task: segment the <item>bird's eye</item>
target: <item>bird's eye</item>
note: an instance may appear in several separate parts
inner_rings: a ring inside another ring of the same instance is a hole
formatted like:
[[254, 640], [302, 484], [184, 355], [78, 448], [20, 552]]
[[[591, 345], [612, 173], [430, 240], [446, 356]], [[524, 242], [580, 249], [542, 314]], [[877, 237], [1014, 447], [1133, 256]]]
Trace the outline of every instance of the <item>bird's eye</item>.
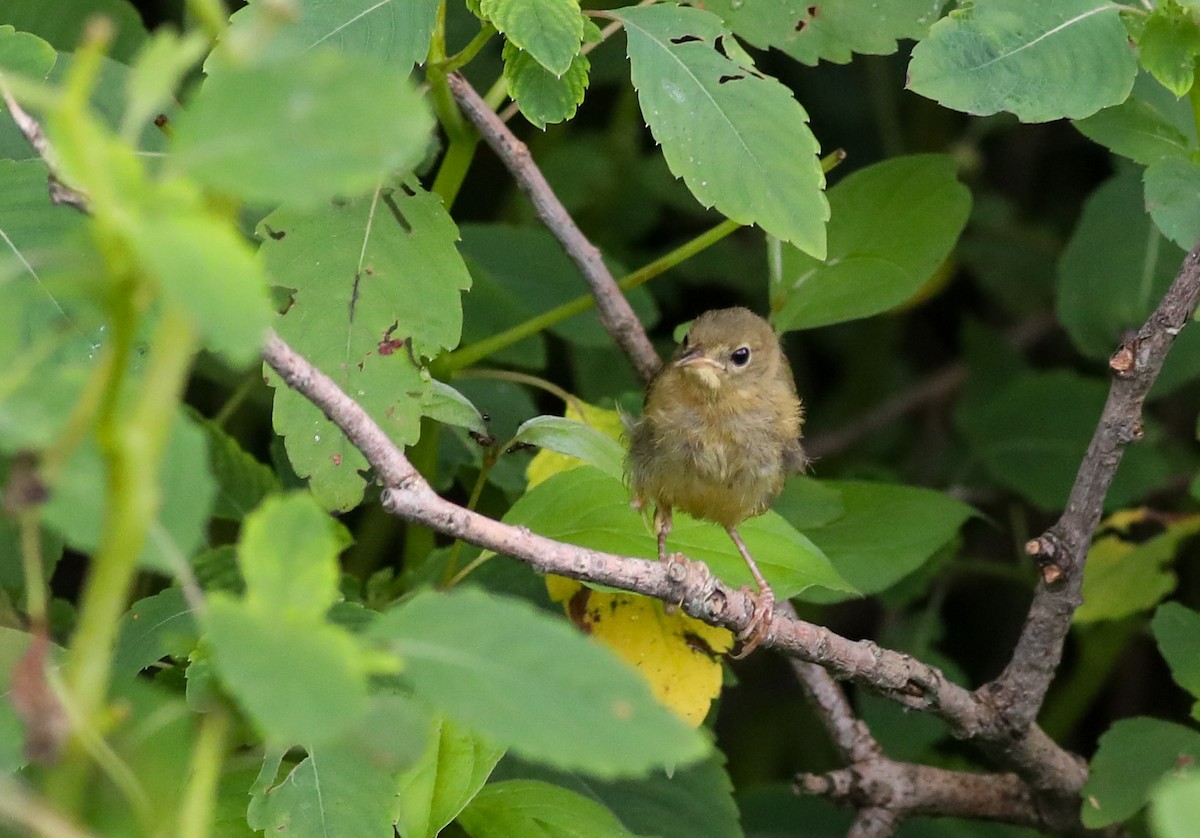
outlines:
[[689, 344], [689, 337], [686, 332], [683, 336], [681, 343], [682, 347], [687, 348]]
[[733, 351], [730, 356], [732, 362], [739, 367], [743, 367], [749, 362], [751, 355], [751, 351], [749, 347], [743, 346]]

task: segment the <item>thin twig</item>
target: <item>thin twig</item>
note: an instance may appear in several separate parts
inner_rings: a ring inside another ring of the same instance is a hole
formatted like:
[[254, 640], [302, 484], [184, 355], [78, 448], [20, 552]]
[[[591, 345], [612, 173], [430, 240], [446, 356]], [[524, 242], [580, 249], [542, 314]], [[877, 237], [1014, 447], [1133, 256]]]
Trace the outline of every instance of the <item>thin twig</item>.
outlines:
[[530, 199], [538, 216], [557, 239], [582, 272], [596, 299], [600, 321], [632, 361], [642, 381], [648, 381], [658, 369], [661, 362], [631, 306], [618, 287], [598, 248], [585, 237], [561, 203], [534, 162], [526, 145], [517, 139], [465, 79], [452, 73], [446, 79], [451, 91], [465, 114], [508, 169], [522, 190]]
[[979, 698], [992, 704], [1016, 736], [1032, 726], [1061, 660], [1062, 649], [1076, 608], [1081, 604], [1082, 579], [1087, 552], [1102, 514], [1104, 501], [1126, 445], [1142, 438], [1142, 406], [1173, 342], [1200, 303], [1200, 244], [1186, 258], [1171, 287], [1138, 333], [1125, 340], [1108, 362], [1114, 376], [1104, 409], [1077, 475], [1062, 516], [1052, 527], [1025, 547], [1043, 566], [1043, 575], [1009, 664], [996, 680], [979, 688]]

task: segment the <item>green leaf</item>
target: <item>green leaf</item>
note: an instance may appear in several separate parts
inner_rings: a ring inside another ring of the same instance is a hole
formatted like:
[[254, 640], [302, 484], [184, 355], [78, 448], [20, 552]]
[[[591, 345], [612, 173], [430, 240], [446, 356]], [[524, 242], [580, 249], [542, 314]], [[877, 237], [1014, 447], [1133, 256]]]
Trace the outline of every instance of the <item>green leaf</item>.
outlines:
[[203, 622], [217, 669], [224, 684], [268, 742], [309, 745], [329, 742], [362, 719], [368, 708], [365, 653], [349, 632], [309, 618], [285, 617], [238, 602], [225, 594], [211, 593]]
[[625, 450], [617, 441], [583, 422], [562, 417], [544, 415], [533, 418], [523, 423], [518, 429], [512, 442], [530, 444], [576, 458], [595, 467], [605, 474], [618, 480], [623, 479]]
[[482, 434], [487, 434], [487, 426], [481, 414], [468, 399], [452, 387], [436, 379], [430, 381], [430, 387], [425, 396], [422, 406], [422, 415], [444, 424], [460, 427]]
[[339, 596], [338, 583], [339, 575], [338, 554], [351, 542], [348, 533], [336, 522], [305, 492], [267, 498], [259, 508], [246, 517], [238, 546], [238, 559], [247, 587], [247, 602], [250, 606], [283, 618], [320, 618]]
[[1074, 126], [1088, 138], [1109, 148], [1112, 152], [1126, 157], [1142, 165], [1148, 165], [1163, 157], [1182, 157], [1188, 155], [1191, 144], [1187, 137], [1152, 104], [1134, 96], [1117, 105], [1103, 109], [1091, 116], [1074, 122]]
[[1085, 827], [1097, 829], [1126, 820], [1134, 815], [1147, 801], [1151, 788], [1160, 777], [1180, 764], [1181, 760], [1194, 761], [1200, 758], [1200, 733], [1188, 727], [1155, 719], [1140, 717], [1118, 721], [1101, 737], [1098, 749], [1091, 762], [1089, 778], [1082, 792], [1083, 804], [1081, 816]]
[[419, 697], [503, 746], [534, 759], [603, 776], [640, 774], [655, 766], [690, 762], [703, 756], [708, 748], [705, 738], [652, 698], [648, 685], [610, 651], [586, 639], [565, 622], [549, 617], [520, 601], [495, 598], [475, 589], [442, 594], [422, 593], [384, 614], [370, 632], [376, 640], [385, 640], [404, 662], [403, 677]]
[[567, 789], [535, 780], [512, 780], [486, 785], [457, 819], [459, 823], [473, 838], [524, 838], [531, 835], [560, 836], [594, 836], [598, 838], [632, 838], [633, 834], [625, 828], [613, 813], [597, 802]]
[[781, 281], [771, 291], [775, 326], [782, 331], [813, 327], [865, 317], [893, 308], [914, 295], [951, 253], [970, 213], [971, 193], [957, 179], [954, 159], [945, 155], [919, 155], [889, 159], [853, 173], [829, 190], [830, 217], [828, 255], [821, 261], [792, 247], [784, 248]]
[[[216, 485], [207, 467], [208, 457], [205, 436], [192, 422], [181, 416], [175, 421], [158, 476], [161, 500], [157, 515], [150, 525], [146, 542], [139, 559], [141, 565], [173, 576], [181, 564], [204, 544]], [[63, 536], [68, 544], [81, 551], [92, 552], [100, 547], [105, 509], [104, 503], [105, 465], [94, 436], [87, 436], [64, 465], [44, 512], [44, 521]]]
[[[1103, 407], [1108, 387], [1103, 383], [1063, 371], [1025, 373], [978, 404], [956, 413], [956, 422], [968, 440], [972, 453], [999, 483], [1021, 495], [1043, 510], [1062, 509]], [[1169, 475], [1169, 465], [1159, 450], [1144, 446], [1132, 446], [1126, 452], [1105, 502], [1108, 508], [1120, 507], [1154, 489]]]
[[[805, 533], [824, 553], [839, 573], [863, 595], [870, 595], [887, 589], [917, 569], [955, 536], [959, 528], [974, 512], [969, 506], [944, 494], [916, 487], [849, 481], [822, 481], [822, 487], [838, 492], [845, 512], [834, 521], [806, 528]], [[817, 591], [810, 596], [817, 601], [834, 602], [848, 598], [847, 594]], [[792, 521], [793, 508], [784, 505], [785, 496], [774, 507], [785, 519]], [[806, 510], [793, 510], [802, 517]]]
[[480, 10], [512, 44], [524, 51], [556, 77], [566, 74], [579, 52], [584, 31], [583, 19], [577, 0], [480, 0]]
[[[656, 538], [647, 521], [629, 506], [630, 492], [620, 481], [587, 466], [556, 474], [526, 493], [503, 518], [507, 523], [526, 526], [541, 535], [590, 548], [633, 557], [657, 558]], [[776, 513], [769, 512], [740, 524], [738, 531], [755, 561], [780, 598], [791, 598], [816, 585], [836, 591], [854, 592], [852, 586], [838, 574], [819, 548]], [[668, 544], [669, 549], [681, 552], [690, 559], [702, 561], [719, 577], [734, 585], [749, 584], [753, 581], [745, 563], [722, 527], [676, 512]]]
[[825, 222], [830, 212], [823, 193], [824, 177], [817, 156], [820, 147], [808, 126], [808, 115], [785, 86], [719, 51], [722, 45], [728, 52], [736, 43], [716, 16], [700, 9], [665, 4], [619, 10], [616, 14], [626, 27], [633, 82], [638, 91], [642, 112], [673, 174], [682, 179], [702, 206], [713, 207], [738, 223], [754, 224], [820, 259], [826, 254]]
[[391, 807], [396, 792], [392, 777], [359, 749], [338, 742], [308, 748], [308, 755], [257, 797], [261, 802], [253, 809], [252, 827], [271, 835], [284, 834], [298, 838], [360, 838], [390, 834], [392, 827]]
[[558, 76], [544, 67], [528, 53], [520, 49], [510, 40], [503, 46], [504, 77], [507, 82], [509, 95], [516, 101], [523, 115], [536, 127], [544, 130], [547, 124], [558, 123], [573, 117], [587, 90], [590, 61], [582, 53], [574, 56], [567, 70]]
[[1200, 771], [1186, 770], [1166, 776], [1153, 790], [1150, 802], [1150, 821], [1156, 838], [1189, 838], [1200, 820]]
[[432, 124], [428, 107], [400, 74], [377, 59], [319, 51], [282, 59], [266, 66], [230, 68], [211, 76], [176, 122], [173, 162], [207, 186], [250, 201], [312, 206], [336, 194], [357, 194], [377, 185], [387, 173], [415, 166], [424, 152]]
[[1059, 262], [1058, 318], [1080, 352], [1097, 359], [1109, 357], [1126, 331], [1139, 328], [1169, 286], [1185, 254], [1162, 238], [1143, 209], [1142, 188], [1137, 172], [1127, 167], [1099, 187], [1088, 199], [1075, 230]]
[[329, 49], [348, 55], [371, 57], [405, 76], [415, 63], [423, 62], [428, 51], [439, 0], [344, 0], [305, 3], [301, 13], [284, 20], [279, 8], [263, 0], [257, 0], [233, 15], [214, 56], [219, 65], [225, 63], [230, 52], [238, 53], [229, 64], [245, 59], [265, 62], [302, 54], [312, 49]]
[[447, 718], [432, 719], [426, 750], [416, 764], [399, 776], [397, 786], [398, 819], [397, 828], [403, 838], [433, 838], [462, 811], [484, 785], [497, 762], [503, 754], [503, 750]]
[[156, 275], [166, 298], [178, 304], [192, 315], [207, 345], [225, 357], [236, 367], [242, 367], [257, 357], [271, 320], [271, 308], [267, 290], [267, 281], [260, 262], [242, 236], [231, 226], [205, 214], [197, 213], [172, 213], [146, 218], [132, 229], [134, 248], [149, 270]]
[[161, 110], [167, 109], [173, 102], [178, 87], [185, 75], [210, 48], [209, 38], [197, 31], [182, 37], [169, 29], [159, 29], [140, 47], [126, 82], [127, 108], [121, 122], [123, 135], [136, 138], [137, 132]]
[[627, 829], [639, 835], [680, 838], [743, 838], [738, 808], [733, 799], [733, 788], [719, 752], [707, 759], [669, 772], [657, 771], [643, 778], [603, 780], [584, 775], [561, 771], [507, 757], [501, 762], [493, 776], [496, 781], [518, 779], [537, 780], [567, 789], [594, 801], [613, 813]]
[[1043, 122], [1065, 117], [1079, 119], [1126, 100], [1138, 70], [1117, 5], [1103, 0], [1057, 0], [1053, 3], [1030, 3], [1025, 0], [992, 0], [965, 3], [932, 26], [928, 36], [914, 47], [908, 73], [908, 88], [951, 109], [982, 116], [1008, 110], [1024, 122]]
[[[266, 266], [277, 283], [295, 289], [294, 303], [276, 325], [280, 334], [364, 407], [398, 445], [416, 442], [427, 383], [417, 366], [422, 356], [433, 356], [457, 343], [461, 328], [460, 292], [470, 285], [470, 277], [455, 247], [457, 229], [437, 198], [408, 181], [395, 188], [385, 187], [368, 198], [341, 202], [313, 211], [276, 210], [258, 225]], [[274, 428], [285, 437], [289, 457], [297, 475], [310, 478], [311, 490], [328, 509], [351, 509], [362, 498], [366, 461], [321, 412], [265, 368], [268, 383], [275, 387]]]
[[115, 657], [112, 668], [117, 675], [131, 677], [165, 656], [184, 658], [195, 648], [199, 633], [193, 610], [178, 587], [171, 587], [149, 597], [138, 600], [121, 619]]
[[849, 63], [853, 54], [888, 55], [896, 52], [898, 39], [922, 39], [938, 16], [943, 3], [939, 0], [893, 0], [887, 3], [871, 5], [857, 0], [825, 0], [817, 5], [804, 0], [708, 0], [703, 7], [720, 16], [731, 30], [762, 50], [773, 46], [807, 65], [816, 65], [820, 60], [843, 64]]
[[1195, 71], [1195, 58], [1200, 49], [1200, 29], [1190, 13], [1176, 3], [1166, 0], [1155, 7], [1150, 13], [1138, 38], [1139, 54], [1142, 65], [1165, 87], [1177, 97], [1183, 97], [1192, 87]]
[[57, 0], [5, 0], [3, 13], [4, 23], [14, 25], [17, 30], [31, 33], [48, 42], [59, 52], [74, 52], [80, 43], [87, 23], [95, 15], [104, 15], [114, 24], [115, 36], [108, 48], [108, 55], [117, 61], [128, 63], [148, 35], [137, 8], [127, 0], [77, 0], [65, 4]]
[[1083, 584], [1083, 604], [1075, 611], [1074, 620], [1083, 623], [1101, 620], [1116, 620], [1151, 609], [1176, 587], [1177, 579], [1170, 566], [1178, 551], [1181, 542], [1200, 531], [1200, 520], [1186, 519], [1168, 527], [1167, 531], [1145, 542], [1137, 543], [1123, 538], [1119, 532], [1103, 535], [1094, 542], [1088, 553]]
[[[57, 56], [53, 47], [43, 39], [26, 31], [18, 31], [8, 23], [0, 25], [0, 71], [8, 72], [43, 80], [54, 66]], [[5, 109], [5, 119], [9, 118]], [[7, 18], [8, 10], [4, 12]]]
[[1174, 681], [1200, 700], [1200, 613], [1175, 602], [1168, 602], [1159, 607], [1151, 624], [1151, 628], [1160, 650], [1170, 667]]
[[1200, 165], [1188, 159], [1174, 158], [1165, 158], [1154, 162], [1147, 169], [1145, 175], [1145, 196], [1146, 208], [1160, 231], [1170, 240], [1185, 250], [1190, 250], [1200, 239]]
[[267, 496], [280, 491], [280, 482], [274, 471], [243, 449], [236, 439], [224, 431], [221, 426], [185, 405], [189, 417], [205, 432], [208, 442], [209, 466], [219, 486], [211, 514], [216, 518], [240, 521]]

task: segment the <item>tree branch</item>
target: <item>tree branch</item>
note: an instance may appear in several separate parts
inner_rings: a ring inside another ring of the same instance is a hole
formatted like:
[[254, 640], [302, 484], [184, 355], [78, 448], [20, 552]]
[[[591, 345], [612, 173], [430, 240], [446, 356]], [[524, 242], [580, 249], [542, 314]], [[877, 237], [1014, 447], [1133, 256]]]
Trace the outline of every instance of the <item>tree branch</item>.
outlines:
[[881, 821], [893, 827], [907, 817], [926, 815], [990, 820], [1057, 832], [1082, 830], [1078, 822], [1065, 826], [1058, 818], [1046, 816], [1030, 788], [1016, 774], [978, 774], [899, 762], [882, 757], [819, 775], [798, 774], [794, 787], [798, 793], [823, 797], [859, 808], [861, 815], [849, 835], [873, 836], [890, 834], [874, 824]]
[[533, 162], [527, 146], [519, 140], [461, 75], [451, 74], [445, 78], [459, 105], [490, 147], [495, 151], [533, 205], [536, 213], [582, 272], [595, 297], [601, 322], [630, 359], [643, 382], [648, 381], [660, 367], [661, 361], [650, 342], [636, 315], [605, 264], [598, 248], [585, 237], [561, 203], [540, 171]]
[[[536, 570], [615, 587], [681, 605], [685, 612], [710, 624], [741, 632], [749, 626], [754, 610], [753, 595], [718, 581], [702, 563], [653, 561], [610, 554], [557, 541], [496, 521], [440, 497], [364, 410], [283, 341], [273, 334], [264, 347], [263, 358], [281, 377], [323, 411], [363, 453], [385, 485], [381, 500], [385, 508], [403, 519], [526, 562]], [[826, 667], [835, 677], [850, 680], [911, 707], [943, 717], [957, 737], [973, 740], [1002, 763], [1027, 777], [1033, 786], [1069, 798], [1077, 795], [1087, 776], [1083, 762], [1058, 746], [1035, 725], [1019, 737], [1012, 737], [990, 705], [979, 701], [971, 692], [949, 681], [938, 669], [868, 641], [851, 641], [821, 626], [792, 618], [779, 610], [764, 644], [796, 658]]]
[[1032, 726], [1060, 662], [1063, 647], [1076, 608], [1082, 603], [1082, 581], [1087, 552], [1102, 515], [1103, 503], [1127, 444], [1142, 438], [1142, 406], [1173, 342], [1200, 302], [1200, 244], [1186, 258], [1171, 287], [1138, 333], [1124, 341], [1108, 362], [1114, 376], [1103, 412], [1076, 477], [1062, 516], [1049, 530], [1027, 544], [1025, 549], [1043, 565], [1043, 575], [1011, 660], [999, 677], [978, 690], [979, 699], [992, 704], [1015, 736]]

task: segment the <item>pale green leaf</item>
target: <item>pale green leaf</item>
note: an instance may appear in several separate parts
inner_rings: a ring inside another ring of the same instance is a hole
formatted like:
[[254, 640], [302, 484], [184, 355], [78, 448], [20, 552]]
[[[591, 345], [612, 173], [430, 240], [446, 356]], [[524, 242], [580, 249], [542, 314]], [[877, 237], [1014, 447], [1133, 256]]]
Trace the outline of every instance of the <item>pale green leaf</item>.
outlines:
[[284, 18], [278, 6], [268, 0], [255, 0], [231, 16], [229, 28], [205, 69], [215, 70], [234, 54], [231, 64], [246, 58], [261, 61], [271, 61], [317, 49], [333, 50], [345, 54], [375, 58], [405, 76], [415, 64], [426, 60], [439, 0], [326, 0], [322, 2], [305, 1], [301, 13]]
[[548, 616], [521, 601], [500, 599], [476, 590], [461, 590], [446, 594], [422, 593], [385, 613], [370, 631], [374, 639], [386, 641], [404, 663], [403, 676], [418, 697], [504, 746], [533, 759], [568, 768], [578, 768], [601, 776], [636, 775], [656, 766], [687, 763], [704, 756], [709, 746], [703, 736], [654, 700], [645, 681], [607, 649], [588, 640], [563, 621]]
[[988, 0], [984, 2], [965, 2], [931, 27], [929, 35], [914, 48], [908, 71], [908, 88], [951, 109], [982, 116], [1008, 110], [1024, 122], [1041, 122], [1064, 118], [1082, 118], [1127, 99], [1138, 69], [1116, 4], [1102, 0], [1058, 0], [1052, 3], [1031, 3], [1026, 0]]
[[1196, 56], [1200, 49], [1200, 28], [1190, 13], [1171, 0], [1166, 0], [1157, 5], [1150, 13], [1138, 38], [1139, 54], [1142, 65], [1165, 87], [1177, 97], [1185, 96], [1192, 87], [1196, 66]]
[[433, 838], [462, 811], [484, 785], [504, 751], [448, 718], [437, 717], [431, 720], [425, 750], [413, 766], [400, 775], [397, 782], [398, 830], [402, 838]]
[[759, 48], [775, 47], [806, 64], [814, 65], [823, 60], [841, 64], [849, 63], [853, 54], [887, 55], [896, 52], [898, 39], [922, 39], [939, 15], [944, 0], [894, 0], [890, 2], [869, 4], [858, 0], [825, 0], [818, 4], [803, 0], [707, 0], [703, 7], [720, 16], [734, 32]]
[[561, 787], [534, 780], [511, 780], [486, 785], [459, 816], [458, 823], [474, 838], [524, 838], [534, 834], [551, 838], [594, 838], [633, 838], [633, 834], [625, 828], [613, 813], [594, 800]]
[[206, 185], [250, 201], [312, 206], [337, 194], [358, 194], [376, 185], [387, 173], [413, 166], [423, 156], [432, 122], [428, 107], [403, 76], [374, 58], [317, 51], [286, 58], [265, 66], [230, 68], [210, 77], [175, 123], [173, 163]]
[[899, 305], [919, 290], [952, 251], [970, 213], [971, 193], [957, 180], [954, 159], [943, 155], [919, 155], [889, 159], [852, 174], [828, 191], [831, 219], [828, 228], [828, 254], [822, 261], [795, 248], [784, 247], [780, 281], [771, 289], [773, 321], [779, 331], [810, 328], [869, 316]]
[[[944, 494], [917, 487], [853, 481], [823, 481], [820, 486], [838, 493], [843, 510], [842, 515], [821, 525], [806, 527], [805, 533], [824, 553], [839, 573], [863, 595], [870, 595], [887, 589], [916, 570], [952, 539], [973, 511], [969, 506]], [[805, 517], [809, 510], [793, 507], [786, 492], [774, 508], [790, 522], [793, 515]], [[846, 599], [846, 594], [815, 590], [811, 595], [814, 600], [831, 602]]]
[[444, 424], [460, 427], [482, 434], [487, 434], [487, 427], [481, 414], [468, 399], [452, 387], [438, 380], [431, 380], [422, 405], [422, 415]]
[[238, 547], [238, 559], [247, 588], [247, 603], [253, 608], [285, 618], [320, 618], [338, 597], [338, 555], [348, 544], [350, 539], [344, 528], [336, 522], [305, 492], [268, 498], [244, 520]]
[[[422, 356], [433, 356], [457, 343], [461, 329], [461, 292], [471, 281], [455, 245], [458, 230], [436, 197], [407, 181], [361, 199], [336, 203], [313, 211], [277, 210], [258, 225], [267, 268], [277, 283], [295, 289], [293, 304], [275, 326], [281, 335], [364, 407], [399, 446], [416, 442], [427, 383], [417, 366]], [[298, 476], [309, 477], [312, 490], [328, 509], [351, 509], [363, 497], [365, 460], [322, 413], [266, 369], [267, 380], [275, 387], [274, 427], [285, 439], [289, 457]]]
[[[526, 526], [542, 535], [587, 547], [627, 556], [657, 558], [656, 537], [648, 521], [630, 507], [630, 492], [620, 481], [588, 466], [553, 475], [523, 496], [505, 515], [505, 522]], [[779, 598], [791, 598], [816, 585], [836, 591], [853, 592], [853, 587], [843, 579], [818, 547], [773, 511], [739, 524], [738, 531], [754, 559]], [[716, 575], [732, 585], [752, 584], [748, 568], [725, 531], [715, 524], [700, 521], [676, 511], [668, 548], [705, 563]]]
[[242, 236], [231, 226], [208, 215], [197, 213], [168, 213], [145, 217], [140, 224], [131, 227], [132, 244], [139, 257], [158, 280], [165, 296], [189, 313], [197, 325], [206, 345], [224, 356], [236, 367], [242, 367], [257, 357], [272, 318], [267, 281], [260, 261]]
[[210, 48], [209, 39], [198, 31], [181, 36], [169, 29], [158, 29], [139, 49], [126, 82], [127, 108], [121, 122], [122, 134], [128, 137], [136, 137], [142, 126], [173, 103], [177, 89], [184, 76]]
[[1200, 239], [1200, 164], [1184, 158], [1164, 158], [1151, 163], [1145, 173], [1145, 202], [1146, 208], [1158, 229], [1169, 239], [1184, 250], [1190, 250]]
[[224, 594], [210, 594], [203, 622], [217, 671], [230, 693], [264, 737], [270, 742], [317, 744], [331, 741], [363, 718], [368, 708], [365, 653], [347, 631], [310, 619], [284, 618], [270, 612], [250, 608]]
[[1170, 667], [1174, 680], [1196, 698], [1200, 698], [1200, 613], [1175, 602], [1168, 602], [1159, 607], [1151, 624], [1152, 631], [1161, 652]]
[[1118, 721], [1101, 737], [1098, 749], [1090, 764], [1090, 776], [1083, 790], [1082, 820], [1085, 827], [1096, 829], [1126, 820], [1138, 812], [1146, 803], [1152, 787], [1163, 774], [1173, 769], [1183, 760], [1193, 762], [1200, 758], [1200, 732], [1184, 726], [1151, 718], [1138, 717]]
[[[207, 445], [204, 433], [185, 417], [180, 416], [175, 422], [168, 440], [158, 476], [161, 499], [157, 515], [150, 521], [145, 544], [139, 557], [140, 565], [171, 575], [204, 544], [216, 486], [208, 469]], [[100, 547], [105, 511], [105, 464], [94, 436], [89, 436], [81, 442], [62, 469], [61, 476], [44, 510], [44, 520], [78, 550], [92, 552]]]
[[642, 112], [674, 176], [681, 177], [698, 201], [741, 223], [754, 224], [820, 259], [826, 254], [825, 222], [830, 215], [823, 191], [824, 177], [817, 156], [820, 147], [808, 126], [808, 115], [784, 85], [724, 55], [718, 47], [734, 41], [717, 16], [700, 9], [663, 4], [622, 10], [617, 13], [626, 28], [633, 83], [638, 92]]
[[1143, 165], [1149, 165], [1162, 157], [1183, 157], [1189, 153], [1190, 143], [1187, 137], [1151, 103], [1132, 96], [1123, 103], [1102, 110], [1091, 116], [1075, 122], [1075, 127], [1088, 138], [1109, 148], [1113, 153], [1121, 155]]
[[512, 442], [529, 444], [576, 458], [595, 467], [605, 474], [619, 480], [624, 476], [624, 448], [613, 438], [580, 421], [556, 416], [537, 416], [523, 423], [518, 429]]
[[392, 830], [391, 808], [395, 793], [393, 778], [365, 753], [341, 742], [307, 748], [308, 754], [283, 777], [276, 780], [259, 796], [260, 804], [254, 808], [253, 826], [269, 835], [285, 834], [291, 838], [364, 838], [389, 835]]
[[178, 587], [170, 587], [152, 596], [138, 600], [121, 619], [112, 670], [119, 676], [132, 677], [164, 656], [184, 658], [195, 648], [199, 633], [194, 612]]
[[1107, 620], [1117, 620], [1151, 609], [1176, 587], [1177, 579], [1170, 567], [1181, 541], [1196, 533], [1199, 528], [1196, 521], [1185, 520], [1168, 528], [1166, 532], [1141, 543], [1131, 542], [1118, 533], [1104, 534], [1092, 544], [1087, 555], [1082, 591], [1084, 602], [1074, 613], [1073, 619], [1080, 623]]
[[1153, 826], [1155, 838], [1191, 838], [1200, 820], [1200, 772], [1193, 769], [1168, 775], [1152, 789], [1150, 803], [1150, 822]]
[[508, 85], [508, 91], [528, 121], [536, 127], [544, 130], [547, 124], [558, 123], [571, 118], [582, 101], [587, 87], [590, 62], [584, 54], [576, 55], [565, 72], [558, 76], [546, 69], [528, 53], [518, 48], [510, 41], [504, 46], [504, 77]]
[[583, 20], [577, 0], [480, 0], [480, 11], [513, 44], [527, 53], [553, 75], [561, 77], [568, 71], [579, 52], [584, 31]]

